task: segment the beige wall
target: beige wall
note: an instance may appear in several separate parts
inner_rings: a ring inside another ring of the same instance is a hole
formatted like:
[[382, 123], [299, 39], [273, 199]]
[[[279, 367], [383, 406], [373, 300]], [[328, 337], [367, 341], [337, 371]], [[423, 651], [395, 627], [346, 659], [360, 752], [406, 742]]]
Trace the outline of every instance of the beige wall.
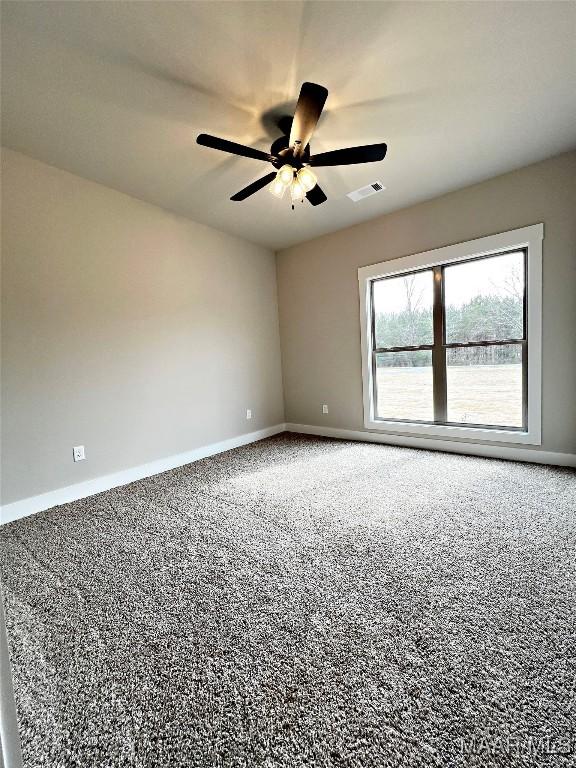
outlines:
[[[540, 222], [545, 224], [543, 283], [543, 450], [576, 453], [576, 152], [572, 152], [426, 202], [282, 251], [277, 255], [281, 337], [286, 420], [292, 423], [363, 430], [359, 305], [357, 271], [359, 267]], [[329, 415], [321, 415], [322, 403], [329, 403]]]
[[[275, 261], [272, 252], [192, 222], [6, 149], [3, 153], [2, 454], [3, 503], [9, 502], [175, 454], [283, 422]], [[73, 464], [72, 446], [84, 443], [88, 460]], [[253, 409], [253, 420], [245, 420], [246, 407]]]

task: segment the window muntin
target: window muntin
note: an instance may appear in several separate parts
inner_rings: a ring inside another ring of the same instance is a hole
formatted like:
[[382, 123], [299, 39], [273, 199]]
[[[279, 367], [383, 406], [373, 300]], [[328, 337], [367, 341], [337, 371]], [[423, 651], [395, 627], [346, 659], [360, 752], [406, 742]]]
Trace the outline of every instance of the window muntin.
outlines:
[[472, 425], [487, 428], [527, 431], [526, 249], [517, 248], [511, 251], [438, 265], [430, 269], [409, 271], [395, 276], [371, 280], [371, 313], [374, 416], [376, 420], [415, 422], [449, 426]]

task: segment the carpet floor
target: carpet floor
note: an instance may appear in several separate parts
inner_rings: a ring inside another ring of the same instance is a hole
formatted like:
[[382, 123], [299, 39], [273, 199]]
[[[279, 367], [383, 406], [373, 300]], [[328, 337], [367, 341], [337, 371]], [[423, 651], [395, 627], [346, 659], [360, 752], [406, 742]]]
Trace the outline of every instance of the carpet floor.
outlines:
[[570, 470], [369, 444], [282, 435], [3, 526], [0, 532], [2, 579], [25, 768], [401, 768], [575, 765], [576, 474]]

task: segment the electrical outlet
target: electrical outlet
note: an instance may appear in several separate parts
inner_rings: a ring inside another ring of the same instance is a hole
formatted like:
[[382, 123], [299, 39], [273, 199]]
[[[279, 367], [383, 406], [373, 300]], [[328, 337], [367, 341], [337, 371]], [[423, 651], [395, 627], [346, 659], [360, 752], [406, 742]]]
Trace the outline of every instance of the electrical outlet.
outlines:
[[322, 409], [322, 413], [324, 414], [328, 414], [329, 412], [328, 406], [327, 404], [323, 404]]
[[248, 420], [252, 419], [252, 411], [251, 409], [247, 409], [246, 412], [246, 419]]
[[85, 447], [83, 446], [75, 446], [73, 449], [73, 457], [75, 462], [85, 460], [86, 456], [85, 455]]

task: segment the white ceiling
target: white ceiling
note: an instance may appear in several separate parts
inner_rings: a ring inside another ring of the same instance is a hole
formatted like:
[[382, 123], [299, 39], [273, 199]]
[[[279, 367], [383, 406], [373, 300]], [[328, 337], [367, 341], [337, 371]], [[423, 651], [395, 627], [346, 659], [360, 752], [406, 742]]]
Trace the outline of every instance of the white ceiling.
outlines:
[[[43, 2], [2, 2], [2, 138], [5, 145], [208, 225], [277, 249], [394, 210], [576, 147], [576, 2], [52, 2]], [[302, 80], [318, 82], [329, 89], [327, 108], [312, 143], [314, 152], [386, 140], [389, 156], [379, 164], [317, 169], [329, 202], [314, 208], [305, 202], [292, 212], [287, 200], [278, 201], [264, 189], [245, 202], [231, 202], [228, 197], [272, 168], [259, 161], [231, 156], [195, 145], [197, 133], [206, 132], [267, 150], [277, 134], [271, 116], [292, 111]], [[388, 189], [359, 203], [350, 202], [346, 193], [379, 179]]]

